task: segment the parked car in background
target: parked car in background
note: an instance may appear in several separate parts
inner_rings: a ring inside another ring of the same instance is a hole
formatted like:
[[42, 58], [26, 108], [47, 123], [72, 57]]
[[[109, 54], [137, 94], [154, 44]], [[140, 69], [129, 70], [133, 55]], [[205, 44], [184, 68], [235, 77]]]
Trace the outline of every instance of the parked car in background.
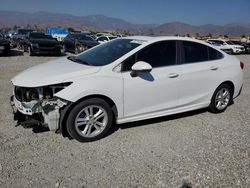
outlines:
[[54, 131], [60, 132], [67, 131], [71, 137], [81, 142], [97, 140], [104, 136], [115, 123], [119, 124], [164, 116], [207, 107], [212, 113], [219, 113], [225, 111], [229, 105], [233, 103], [233, 99], [240, 95], [243, 83], [243, 72], [244, 64], [234, 57], [227, 54], [213, 46], [201, 41], [189, 38], [175, 37], [136, 37], [121, 38], [99, 45], [76, 56], [64, 57], [29, 69], [12, 78], [13, 90], [12, 104], [18, 109], [19, 118], [28, 117], [36, 118], [40, 124]]
[[225, 52], [229, 54], [233, 54], [233, 52], [232, 48], [226, 45], [221, 44], [213, 41], [205, 41], [208, 43], [212, 45]]
[[96, 40], [97, 42], [101, 44], [102, 43], [104, 43], [117, 38], [116, 36], [100, 36], [102, 37], [98, 37]]
[[24, 52], [28, 52], [31, 57], [31, 55], [40, 54], [53, 54], [60, 55], [61, 53], [61, 47], [60, 42], [53, 38], [52, 36], [37, 32], [32, 32], [28, 34], [27, 34], [25, 38], [22, 43], [23, 48]]
[[47, 34], [51, 35], [52, 37], [57, 39], [57, 40], [61, 42], [69, 33], [68, 28], [58, 27], [50, 27], [52, 28], [47, 28]]
[[4, 37], [0, 32], [0, 54], [7, 55], [11, 54], [10, 53], [10, 44], [9, 40], [4, 38]]
[[250, 52], [250, 43], [243, 42], [239, 41], [229, 41], [236, 45], [240, 45], [244, 47], [245, 49], [245, 53], [249, 54]]
[[22, 41], [28, 33], [33, 32], [33, 30], [29, 29], [18, 29], [14, 34], [12, 38], [11, 43], [13, 47], [17, 47], [18, 49], [22, 49]]
[[206, 40], [208, 41], [214, 42], [221, 45], [218, 47], [222, 50], [226, 51], [230, 48], [232, 53], [235, 54], [239, 54], [244, 53], [245, 50], [243, 46], [234, 44], [230, 41], [229, 40], [217, 39], [210, 39]]
[[66, 52], [72, 52], [76, 54], [80, 53], [87, 49], [91, 48], [99, 44], [99, 43], [90, 36], [84, 33], [70, 33], [64, 38], [63, 43], [63, 51]]

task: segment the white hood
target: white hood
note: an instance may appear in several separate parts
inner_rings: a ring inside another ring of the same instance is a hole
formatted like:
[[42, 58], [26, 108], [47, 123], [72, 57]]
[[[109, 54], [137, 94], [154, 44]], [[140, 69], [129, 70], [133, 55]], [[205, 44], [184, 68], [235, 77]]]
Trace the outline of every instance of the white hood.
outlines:
[[68, 57], [64, 57], [56, 60], [51, 61], [47, 63], [41, 64], [30, 68], [20, 73], [15, 77], [11, 80], [13, 84], [13, 85], [23, 87], [38, 87], [48, 85], [56, 84], [60, 83], [73, 81], [73, 78], [97, 72], [100, 70], [100, 67], [90, 66], [85, 65], [74, 62], [71, 61], [66, 58]]

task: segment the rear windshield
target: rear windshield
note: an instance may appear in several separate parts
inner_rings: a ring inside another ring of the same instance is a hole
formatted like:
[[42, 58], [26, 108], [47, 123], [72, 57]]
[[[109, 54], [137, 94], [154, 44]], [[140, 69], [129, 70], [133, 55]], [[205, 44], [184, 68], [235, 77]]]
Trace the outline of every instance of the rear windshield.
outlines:
[[124, 55], [137, 47], [141, 45], [141, 44], [130, 39], [117, 39], [98, 46], [83, 53], [77, 56], [75, 59], [77, 62], [94, 66], [101, 66], [109, 64], [118, 59]]

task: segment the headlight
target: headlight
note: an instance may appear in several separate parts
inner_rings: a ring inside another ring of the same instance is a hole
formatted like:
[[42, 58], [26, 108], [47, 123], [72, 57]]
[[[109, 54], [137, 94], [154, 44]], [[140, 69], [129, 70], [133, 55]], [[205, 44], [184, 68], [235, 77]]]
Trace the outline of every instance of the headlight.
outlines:
[[33, 88], [28, 88], [15, 86], [14, 91], [16, 99], [20, 101], [21, 102], [29, 102], [33, 100], [46, 99], [52, 99], [54, 96], [54, 94], [62, 90], [71, 84], [73, 83], [71, 82], [67, 82], [65, 83], [57, 84], [45, 86]]
[[46, 99], [48, 99], [53, 98], [54, 94], [58, 93], [59, 92], [68, 86], [72, 84], [72, 82], [67, 82], [65, 83], [57, 84], [53, 85], [45, 86], [42, 87], [43, 98]]

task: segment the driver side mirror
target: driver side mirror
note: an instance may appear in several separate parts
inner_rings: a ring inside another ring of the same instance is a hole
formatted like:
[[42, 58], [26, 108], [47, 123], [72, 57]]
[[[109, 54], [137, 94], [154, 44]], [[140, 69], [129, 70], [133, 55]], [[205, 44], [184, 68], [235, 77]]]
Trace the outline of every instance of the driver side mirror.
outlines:
[[136, 77], [138, 74], [138, 72], [151, 72], [152, 68], [152, 66], [148, 63], [143, 61], [139, 61], [137, 62], [133, 65], [131, 69], [132, 69], [131, 73], [129, 74], [133, 77]]

